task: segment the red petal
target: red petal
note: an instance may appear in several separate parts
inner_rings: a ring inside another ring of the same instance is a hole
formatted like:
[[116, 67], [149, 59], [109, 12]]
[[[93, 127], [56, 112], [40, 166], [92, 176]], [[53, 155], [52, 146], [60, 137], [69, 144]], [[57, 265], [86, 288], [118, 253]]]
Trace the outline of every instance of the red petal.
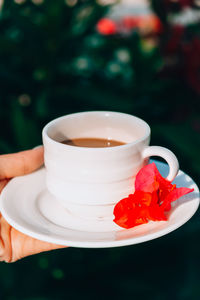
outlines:
[[152, 163], [145, 166], [140, 170], [136, 176], [135, 185], [135, 190], [138, 190], [151, 193], [159, 188], [159, 185], [157, 181], [156, 180], [156, 175], [158, 171], [156, 166], [155, 163]]
[[161, 176], [161, 175], [157, 169], [156, 174], [157, 172], [156, 177], [156, 179], [159, 184], [160, 198], [164, 199], [168, 194], [171, 191], [175, 188], [176, 188], [176, 185], [174, 185], [169, 181]]
[[154, 205], [156, 206], [151, 206], [149, 209], [149, 220], [156, 221], [166, 221], [167, 219], [164, 213], [164, 209], [160, 206], [158, 205]]
[[[116, 204], [113, 212], [115, 217], [114, 222], [118, 225], [124, 228], [131, 228], [138, 225], [143, 224], [148, 222], [148, 206], [140, 204], [141, 203], [135, 204], [134, 201], [135, 200], [137, 201], [138, 194], [135, 195], [134, 194], [128, 196], [130, 197], [123, 199]], [[142, 192], [142, 195], [146, 194]], [[134, 199], [134, 196], [135, 196], [136, 199]]]
[[116, 218], [120, 218], [120, 217], [125, 215], [132, 209], [133, 209], [134, 204], [132, 200], [129, 198], [124, 198], [115, 205], [114, 210], [113, 212]]
[[178, 188], [170, 182], [161, 176], [154, 162], [142, 168], [139, 172], [136, 177], [135, 184], [135, 193], [128, 196], [127, 198], [123, 199], [117, 203], [114, 209], [115, 223], [124, 228], [131, 228], [138, 225], [146, 223], [150, 220], [155, 221], [166, 221], [167, 219], [165, 212], [171, 210], [171, 203], [179, 198], [184, 195], [189, 193], [193, 191], [193, 189], [185, 188]]
[[155, 170], [157, 181], [158, 179], [159, 184], [168, 189], [170, 189], [172, 186], [171, 182], [165, 178], [163, 177], [162, 176], [158, 170], [156, 166], [155, 165]]
[[115, 205], [113, 213], [115, 217], [114, 222], [120, 226], [124, 228], [129, 228], [128, 225], [128, 224], [130, 217], [129, 210], [131, 210], [133, 205], [132, 201], [129, 198], [125, 198], [120, 201]]
[[165, 198], [168, 194], [174, 187], [171, 183], [171, 182], [161, 176], [154, 162], [142, 168], [138, 173], [136, 177], [135, 184], [135, 190], [138, 190], [151, 193], [157, 191], [159, 188], [159, 195], [160, 199], [161, 199]]
[[140, 216], [140, 213], [137, 208], [135, 212], [130, 212], [121, 216], [122, 217], [115, 217], [114, 222], [121, 227], [126, 228], [126, 229], [134, 227], [138, 225], [143, 224], [148, 222], [148, 219]]
[[171, 210], [171, 203], [168, 203], [167, 205], [167, 202], [164, 208], [164, 209], [166, 212]]
[[155, 205], [160, 203], [159, 192], [160, 191], [156, 191], [152, 193], [151, 192], [152, 198], [151, 205]]
[[183, 187], [179, 188], [176, 188], [169, 193], [164, 200], [162, 205], [166, 211], [170, 210], [171, 206], [170, 205], [171, 202], [175, 201], [184, 195], [185, 195], [194, 191], [194, 189], [187, 188]]
[[152, 198], [152, 194], [150, 193], [146, 193], [142, 191], [135, 191], [135, 193], [134, 194], [130, 194], [129, 197], [130, 200], [137, 205], [145, 205], [149, 206], [151, 204]]

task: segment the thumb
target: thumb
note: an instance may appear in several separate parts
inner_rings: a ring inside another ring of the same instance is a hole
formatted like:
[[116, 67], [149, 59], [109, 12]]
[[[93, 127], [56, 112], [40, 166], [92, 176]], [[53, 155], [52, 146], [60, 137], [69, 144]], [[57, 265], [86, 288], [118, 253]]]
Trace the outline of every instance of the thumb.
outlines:
[[45, 242], [43, 241], [38, 240], [24, 234], [13, 228], [11, 230], [11, 242], [12, 252], [11, 250], [12, 256], [9, 262], [14, 262], [24, 257], [39, 253], [41, 252], [53, 250], [61, 248], [65, 248], [67, 246], [63, 246]]
[[13, 177], [18, 176], [24, 175], [32, 172], [37, 169], [43, 164], [44, 160], [43, 155], [44, 157], [44, 151], [43, 146], [30, 150], [12, 154], [2, 155], [0, 157], [0, 180], [4, 179], [8, 179]]

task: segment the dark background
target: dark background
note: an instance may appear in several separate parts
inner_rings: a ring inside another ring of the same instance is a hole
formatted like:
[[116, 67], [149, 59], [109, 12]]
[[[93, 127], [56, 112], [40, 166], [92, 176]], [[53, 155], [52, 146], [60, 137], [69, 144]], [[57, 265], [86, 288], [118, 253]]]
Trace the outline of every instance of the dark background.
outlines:
[[[0, 149], [1, 153], [9, 153], [31, 148], [41, 143], [41, 130], [46, 123], [59, 116], [70, 113], [91, 110], [108, 110], [125, 112], [141, 117], [149, 123], [152, 129], [151, 145], [162, 145], [175, 152], [180, 162], [180, 167], [194, 179], [199, 186], [200, 161], [200, 23], [191, 21], [184, 24], [178, 24], [171, 21], [173, 16], [180, 16], [188, 9], [200, 14], [199, 0], [155, 0], [150, 3], [158, 19], [146, 19], [147, 25], [141, 16], [135, 18], [126, 16], [119, 20], [110, 20], [107, 15], [110, 7], [94, 1], [63, 0], [5, 1], [0, 13]], [[142, 299], [163, 300], [167, 299], [194, 300], [200, 299], [200, 230], [199, 211], [189, 222], [176, 231], [156, 240], [133, 246], [109, 249], [86, 249], [70, 248], [32, 256], [12, 264], [0, 263], [0, 299], [12, 300], [79, 299]], [[96, 25], [103, 18], [101, 26]]]

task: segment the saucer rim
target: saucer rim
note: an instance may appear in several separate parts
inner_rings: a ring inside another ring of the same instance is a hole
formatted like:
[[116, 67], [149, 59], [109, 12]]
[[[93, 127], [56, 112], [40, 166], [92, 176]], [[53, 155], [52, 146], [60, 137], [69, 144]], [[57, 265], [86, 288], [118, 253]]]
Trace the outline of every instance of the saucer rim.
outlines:
[[[27, 235], [42, 241], [53, 243], [59, 245], [76, 247], [81, 248], [107, 248], [125, 246], [137, 244], [145, 242], [156, 239], [172, 232], [179, 228], [187, 222], [194, 215], [197, 210], [199, 206], [200, 201], [199, 196], [199, 190], [197, 185], [191, 177], [182, 171], [180, 169], [179, 172], [187, 176], [191, 180], [194, 187], [194, 192], [198, 193], [198, 198], [197, 196], [192, 200], [193, 204], [189, 214], [177, 221], [177, 222], [157, 231], [152, 233], [142, 234], [141, 236], [131, 237], [124, 238], [119, 240], [89, 241], [85, 241], [65, 240], [58, 236], [53, 233], [53, 236], [38, 232], [33, 227], [31, 230], [15, 222], [9, 215], [4, 208], [5, 195], [10, 186], [11, 180], [6, 187], [2, 192], [0, 196], [0, 210], [3, 216], [9, 224], [19, 231]], [[119, 230], [115, 231], [112, 231], [113, 234], [125, 231], [129, 232], [134, 230], [134, 228], [128, 229], [123, 229], [119, 227]], [[165, 166], [168, 165], [162, 162], [154, 161], [159, 165]], [[69, 230], [73, 231], [77, 231], [79, 230], [68, 228]], [[44, 169], [44, 167], [36, 171], [36, 172], [40, 171]], [[19, 176], [24, 178], [29, 175]], [[148, 223], [140, 226], [148, 226]], [[87, 231], [79, 231], [84, 234]], [[95, 234], [104, 233], [106, 232], [98, 232]], [[37, 202], [34, 200], [34, 204]], [[94, 234], [96, 232], [91, 232]]]

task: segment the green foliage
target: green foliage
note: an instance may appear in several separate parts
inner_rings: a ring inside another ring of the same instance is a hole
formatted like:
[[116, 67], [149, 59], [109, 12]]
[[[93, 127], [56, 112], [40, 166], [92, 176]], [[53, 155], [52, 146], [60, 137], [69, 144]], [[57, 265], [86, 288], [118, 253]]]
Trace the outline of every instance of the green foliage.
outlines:
[[[174, 53], [166, 53], [165, 48], [173, 33], [168, 18], [169, 12], [165, 7], [166, 0], [152, 0], [152, 5], [165, 26], [161, 36], [142, 36], [136, 29], [129, 33], [104, 36], [97, 32], [96, 25], [99, 19], [106, 15], [110, 7], [100, 5], [99, 1], [89, 0], [33, 0], [19, 1], [5, 0], [0, 16], [0, 124], [1, 128], [0, 151], [6, 153], [30, 148], [42, 143], [41, 138], [42, 127], [53, 118], [72, 112], [91, 110], [109, 110], [127, 112], [141, 117], [150, 123], [152, 130], [152, 144], [163, 145], [174, 151], [179, 159], [181, 168], [191, 175], [199, 184], [200, 168], [199, 150], [200, 118], [199, 113], [200, 107], [199, 94], [188, 84], [183, 75], [188, 74], [182, 69], [170, 68], [174, 62], [180, 62], [181, 67], [187, 64], [180, 46], [190, 43], [195, 37], [199, 38], [199, 24], [189, 26], [183, 38], [178, 44], [178, 50]], [[198, 213], [187, 225], [166, 237], [145, 244], [113, 249], [66, 249], [30, 257], [12, 265], [0, 264], [0, 299], [13, 300], [80, 299], [140, 299], [165, 300], [172, 299], [183, 300], [200, 298], [199, 279], [199, 257], [200, 245], [198, 241], [200, 230]], [[190, 57], [195, 57], [191, 64], [196, 64], [195, 52], [191, 52]]]
[[57, 1], [45, 1], [37, 5], [30, 1], [25, 1], [19, 5], [12, 1], [5, 2], [0, 21], [1, 34], [0, 39], [0, 59], [1, 63], [0, 74], [1, 90], [0, 94], [1, 116], [1, 126], [6, 123], [6, 131], [2, 133], [2, 139], [7, 146], [1, 149], [2, 153], [10, 149], [20, 149], [32, 147], [37, 143], [41, 143], [41, 130], [44, 124], [51, 119], [64, 114], [84, 110], [107, 109], [141, 114], [144, 108], [148, 109], [150, 104], [149, 97], [153, 97], [159, 84], [159, 78], [155, 80], [156, 72], [162, 66], [162, 61], [158, 51], [155, 47], [146, 51], [147, 44], [135, 31], [128, 37], [121, 35], [106, 37], [100, 35], [95, 28], [97, 22], [107, 11], [109, 7], [99, 5], [96, 1], [77, 2], [61, 0]]
[[[80, 81], [86, 76], [89, 61], [85, 58], [86, 38], [94, 35], [93, 45], [95, 41], [94, 27], [97, 21], [105, 12], [108, 8], [99, 5], [94, 1], [87, 1], [83, 3], [79, 3], [74, 7], [70, 5], [74, 2], [60, 0], [58, 1], [46, 1], [37, 5], [30, 1], [25, 1], [20, 5], [12, 1], [6, 1], [1, 15], [0, 24], [1, 35], [0, 38], [0, 56], [1, 66], [0, 71], [1, 91], [0, 95], [1, 115], [1, 127], [9, 119], [8, 127], [2, 138], [10, 142], [13, 148], [27, 148], [33, 146], [40, 141], [40, 135], [41, 127], [46, 120], [62, 113], [65, 106], [65, 113], [69, 112], [71, 105], [74, 101], [73, 91], [76, 91]], [[29, 98], [28, 104], [24, 99], [23, 94]], [[8, 131], [11, 131], [12, 138], [8, 138]]]

